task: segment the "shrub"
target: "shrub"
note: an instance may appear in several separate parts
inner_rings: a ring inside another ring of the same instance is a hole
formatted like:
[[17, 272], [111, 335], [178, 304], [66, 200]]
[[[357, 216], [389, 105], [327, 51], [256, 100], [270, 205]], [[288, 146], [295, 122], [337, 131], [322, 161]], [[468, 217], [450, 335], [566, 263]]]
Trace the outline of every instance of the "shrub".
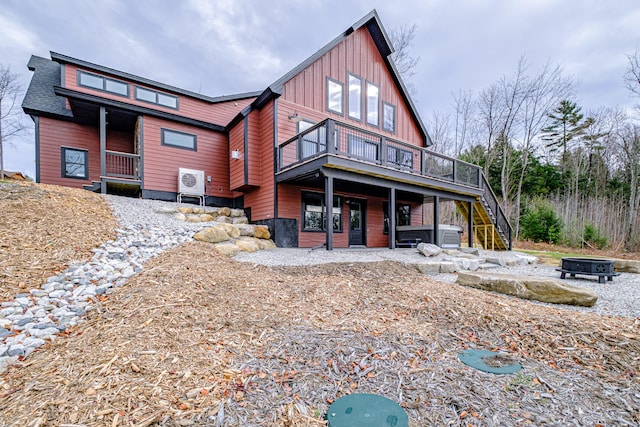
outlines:
[[549, 202], [542, 200], [538, 200], [528, 209], [523, 214], [520, 221], [521, 225], [523, 238], [531, 240], [535, 242], [544, 242], [557, 244], [560, 239], [563, 226], [561, 219], [556, 214], [553, 207]]
[[600, 229], [590, 224], [585, 224], [583, 234], [583, 242], [587, 245], [595, 247], [598, 249], [604, 249], [608, 244], [608, 239]]

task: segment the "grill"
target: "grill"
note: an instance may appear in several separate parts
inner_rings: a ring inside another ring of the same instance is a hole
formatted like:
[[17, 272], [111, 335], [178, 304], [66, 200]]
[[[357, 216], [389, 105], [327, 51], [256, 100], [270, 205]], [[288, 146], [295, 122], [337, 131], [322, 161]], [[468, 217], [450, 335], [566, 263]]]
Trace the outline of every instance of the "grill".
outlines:
[[561, 272], [561, 279], [565, 279], [567, 274], [569, 274], [571, 278], [575, 278], [576, 274], [585, 275], [598, 276], [599, 283], [605, 283], [605, 277], [608, 281], [612, 281], [614, 276], [620, 275], [614, 272], [614, 260], [582, 258], [562, 258], [561, 268], [556, 270]]

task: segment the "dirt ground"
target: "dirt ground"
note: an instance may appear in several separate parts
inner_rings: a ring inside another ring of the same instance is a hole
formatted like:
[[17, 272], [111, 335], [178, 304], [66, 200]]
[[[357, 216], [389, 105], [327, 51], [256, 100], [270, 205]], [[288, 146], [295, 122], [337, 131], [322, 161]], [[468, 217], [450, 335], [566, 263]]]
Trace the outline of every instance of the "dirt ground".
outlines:
[[[336, 264], [300, 267], [267, 267], [240, 263], [215, 253], [206, 243], [192, 242], [168, 251], [148, 262], [143, 271], [109, 296], [101, 298], [83, 324], [69, 330], [0, 377], [0, 426], [104, 426], [199, 425], [222, 426], [322, 426], [330, 403], [350, 393], [377, 393], [398, 402], [407, 413], [412, 427], [429, 425], [478, 426], [503, 425], [638, 425], [640, 421], [640, 320], [562, 310], [436, 281], [420, 274], [416, 269], [396, 262]], [[524, 369], [513, 375], [490, 375], [462, 365], [456, 355], [468, 347], [498, 351], [521, 363]], [[74, 226], [57, 243], [88, 248], [111, 236], [116, 223], [110, 229], [88, 231], [86, 241]], [[83, 192], [55, 193], [65, 212], [84, 210]], [[59, 190], [36, 186], [37, 192], [24, 191], [22, 204], [32, 205], [45, 196], [37, 191]], [[0, 187], [0, 209], [21, 204], [1, 198], [7, 187]], [[33, 220], [15, 208], [12, 222]], [[7, 278], [7, 268], [29, 268], [4, 262], [0, 267]], [[25, 225], [11, 229], [26, 234], [31, 228]], [[29, 194], [37, 194], [37, 200], [26, 200]]]

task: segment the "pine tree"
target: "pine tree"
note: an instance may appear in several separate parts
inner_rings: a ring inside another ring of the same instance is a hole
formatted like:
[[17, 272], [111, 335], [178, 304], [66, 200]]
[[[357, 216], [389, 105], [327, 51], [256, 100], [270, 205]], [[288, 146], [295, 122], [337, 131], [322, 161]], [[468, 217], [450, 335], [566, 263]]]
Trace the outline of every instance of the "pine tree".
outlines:
[[564, 165], [569, 144], [575, 138], [579, 136], [584, 132], [585, 124], [583, 122], [584, 115], [580, 113], [581, 109], [576, 103], [568, 100], [563, 100], [558, 107], [547, 115], [551, 122], [548, 126], [542, 129], [543, 136], [542, 139], [547, 142], [546, 146], [553, 152], [562, 150], [561, 161], [564, 170]]

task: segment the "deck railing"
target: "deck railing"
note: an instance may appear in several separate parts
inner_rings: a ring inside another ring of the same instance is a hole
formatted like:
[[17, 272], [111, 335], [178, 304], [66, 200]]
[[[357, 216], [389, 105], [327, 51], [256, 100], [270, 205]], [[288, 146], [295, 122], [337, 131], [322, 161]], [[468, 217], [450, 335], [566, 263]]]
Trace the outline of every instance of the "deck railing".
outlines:
[[507, 243], [511, 244], [511, 227], [480, 167], [475, 165], [422, 148], [353, 126], [330, 119], [326, 119], [286, 141], [278, 147], [278, 171], [284, 170], [323, 155], [330, 154], [400, 170], [406, 172], [483, 190], [484, 207], [489, 210], [494, 224]]
[[350, 158], [361, 161], [468, 186], [480, 189], [481, 170], [478, 166], [419, 147], [331, 119], [327, 119], [302, 132], [280, 145], [278, 150], [280, 171], [328, 153]]
[[110, 177], [130, 179], [140, 179], [140, 156], [136, 154], [105, 150], [106, 164], [106, 176]]

